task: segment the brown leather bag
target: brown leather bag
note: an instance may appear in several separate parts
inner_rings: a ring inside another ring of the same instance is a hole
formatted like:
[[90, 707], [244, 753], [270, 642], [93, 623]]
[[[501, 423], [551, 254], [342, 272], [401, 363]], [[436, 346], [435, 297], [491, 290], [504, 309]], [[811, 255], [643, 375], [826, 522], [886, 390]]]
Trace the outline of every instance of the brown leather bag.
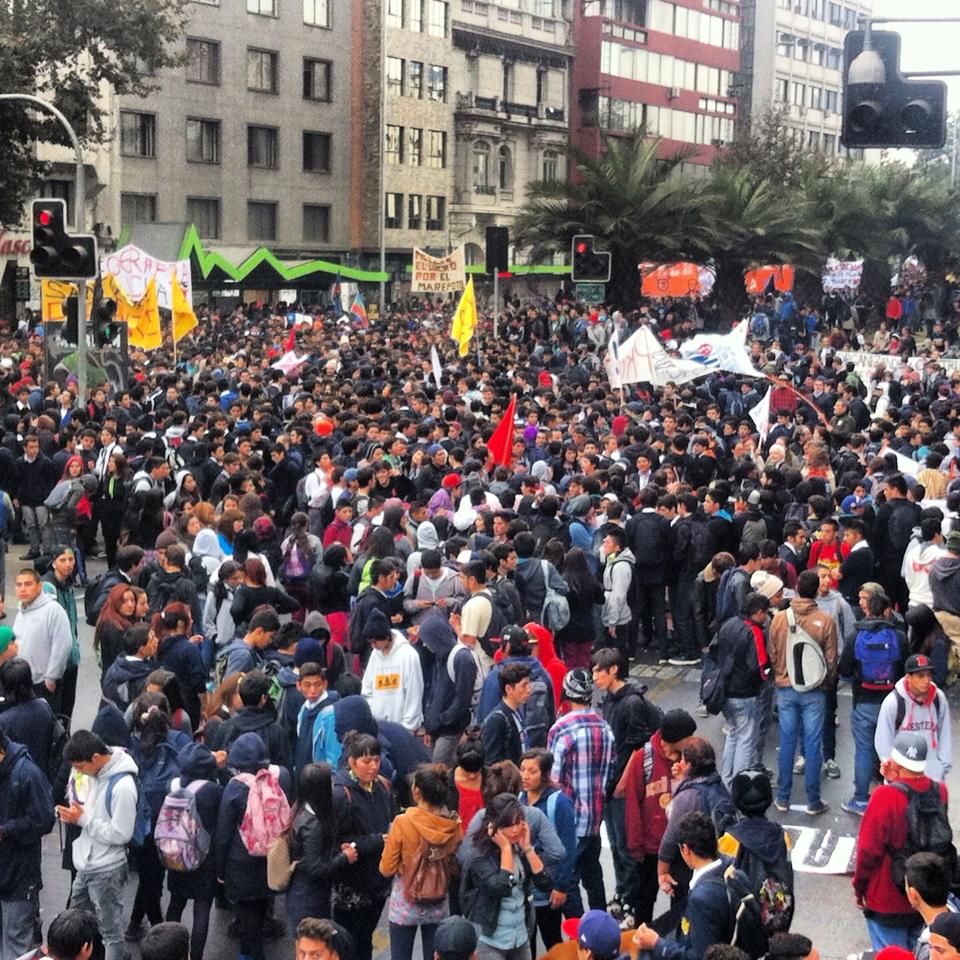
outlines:
[[408, 902], [416, 904], [434, 904], [442, 902], [447, 897], [452, 871], [452, 855], [443, 853], [443, 847], [430, 844], [421, 835], [417, 849], [402, 871], [403, 895]]

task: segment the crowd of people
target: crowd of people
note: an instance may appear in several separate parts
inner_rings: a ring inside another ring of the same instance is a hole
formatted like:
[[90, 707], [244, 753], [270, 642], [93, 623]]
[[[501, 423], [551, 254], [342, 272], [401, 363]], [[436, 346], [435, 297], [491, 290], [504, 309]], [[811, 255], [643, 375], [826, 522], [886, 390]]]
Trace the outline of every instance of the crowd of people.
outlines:
[[[951, 891], [955, 862], [944, 781], [953, 760], [947, 687], [960, 672], [960, 374], [939, 362], [957, 346], [956, 303], [908, 291], [895, 318], [903, 336], [882, 344], [872, 380], [836, 355], [869, 321], [865, 305], [832, 295], [815, 308], [778, 295], [759, 299], [745, 317], [756, 377], [715, 371], [689, 384], [610, 389], [603, 363], [607, 342], [649, 323], [671, 347], [702, 328], [707, 311], [685, 301], [608, 314], [568, 302], [507, 303], [497, 340], [481, 328], [475, 353], [457, 356], [444, 306], [417, 303], [363, 327], [321, 315], [295, 333], [297, 365], [279, 363], [289, 331], [287, 313], [260, 305], [207, 312], [174, 366], [166, 352], [132, 353], [129, 386], [96, 385], [87, 397], [43, 374], [41, 340], [26, 333], [0, 343], [0, 557], [24, 543], [0, 625], [0, 960], [13, 960], [38, 948], [43, 838], [60, 820], [71, 904], [46, 930], [46, 954], [58, 960], [124, 960], [132, 942], [147, 960], [203, 960], [214, 906], [228, 910], [242, 960], [263, 960], [267, 941], [289, 930], [300, 960], [372, 960], [375, 931], [387, 912], [392, 960], [411, 960], [419, 929], [424, 960], [526, 960], [574, 940], [578, 960], [613, 960], [625, 950], [663, 960], [814, 960], [815, 944], [790, 929], [795, 901], [789, 837], [778, 823], [802, 774], [802, 811], [822, 816], [821, 778], [849, 779], [843, 811], [859, 834], [852, 895], [867, 921], [863, 941], [886, 958], [956, 960], [960, 923]], [[630, 667], [702, 668], [699, 707], [663, 710]], [[497, 463], [486, 447], [514, 397], [514, 439]], [[839, 767], [836, 726], [849, 726], [856, 752], [852, 771]], [[91, 729], [71, 728], [77, 700], [100, 700]], [[704, 737], [701, 719], [722, 715], [723, 744]], [[928, 360], [920, 372], [889, 363], [919, 349]], [[770, 424], [749, 415], [769, 389]], [[838, 710], [838, 685], [850, 684], [853, 710]], [[602, 868], [603, 836], [614, 859], [612, 876]]]

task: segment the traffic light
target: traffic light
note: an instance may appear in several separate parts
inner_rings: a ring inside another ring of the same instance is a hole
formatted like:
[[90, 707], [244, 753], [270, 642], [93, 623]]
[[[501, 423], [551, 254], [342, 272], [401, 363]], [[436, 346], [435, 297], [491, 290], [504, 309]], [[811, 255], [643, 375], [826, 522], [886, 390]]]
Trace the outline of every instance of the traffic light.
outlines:
[[32, 209], [33, 242], [30, 257], [36, 278], [77, 279], [89, 279], [98, 275], [96, 238], [91, 234], [70, 234], [66, 227], [66, 203], [59, 199], [33, 200]]
[[917, 80], [906, 77], [900, 72], [900, 35], [891, 31], [878, 31], [868, 27], [867, 31], [853, 31], [846, 34], [844, 45], [844, 73], [842, 143], [848, 148], [941, 148], [946, 141], [946, 84], [939, 80]]
[[485, 259], [485, 274], [492, 275], [508, 272], [509, 268], [508, 250], [509, 244], [509, 229], [505, 226], [487, 226], [485, 237], [486, 242]]
[[588, 235], [575, 235], [572, 240], [571, 271], [571, 280], [575, 283], [587, 283], [594, 282], [605, 283], [610, 281], [612, 255], [608, 252], [595, 251], [594, 246], [595, 237]]
[[77, 295], [73, 295], [65, 298], [63, 308], [64, 320], [60, 335], [63, 340], [69, 343], [78, 344], [78, 333], [79, 305]]
[[116, 302], [112, 300], [107, 300], [102, 303], [97, 312], [95, 331], [95, 345], [99, 348], [105, 347], [113, 342], [120, 332], [120, 325], [115, 319], [117, 307]]

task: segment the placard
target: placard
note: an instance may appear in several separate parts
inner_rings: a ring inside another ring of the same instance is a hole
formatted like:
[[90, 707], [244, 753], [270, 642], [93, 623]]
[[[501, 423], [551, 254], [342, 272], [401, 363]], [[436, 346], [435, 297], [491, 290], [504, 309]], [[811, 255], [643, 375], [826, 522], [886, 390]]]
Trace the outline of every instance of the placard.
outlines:
[[149, 281], [155, 278], [157, 291], [157, 304], [159, 308], [172, 309], [173, 301], [171, 273], [175, 272], [188, 302], [192, 303], [192, 279], [189, 259], [170, 262], [159, 260], [131, 243], [101, 258], [101, 275], [113, 274], [122, 290], [134, 304], [139, 302], [146, 292]]
[[413, 249], [413, 259], [411, 293], [441, 293], [462, 292], [466, 286], [464, 245], [461, 245], [450, 254], [441, 258], [434, 257], [417, 248]]

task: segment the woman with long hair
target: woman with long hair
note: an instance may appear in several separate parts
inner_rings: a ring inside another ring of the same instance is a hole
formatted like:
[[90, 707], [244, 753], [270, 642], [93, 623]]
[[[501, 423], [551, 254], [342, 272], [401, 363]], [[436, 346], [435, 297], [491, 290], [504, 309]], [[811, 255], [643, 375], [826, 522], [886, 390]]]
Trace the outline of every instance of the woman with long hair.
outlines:
[[580, 667], [589, 669], [591, 656], [598, 631], [597, 609], [603, 602], [603, 590], [596, 576], [590, 573], [586, 554], [582, 549], [574, 547], [566, 553], [561, 575], [569, 588], [568, 599], [571, 615], [569, 623], [555, 634], [554, 638], [558, 654], [568, 670]]
[[258, 559], [263, 565], [266, 585], [272, 587], [276, 585], [273, 569], [266, 556], [259, 551], [259, 540], [254, 530], [245, 528], [237, 532], [234, 539], [232, 559], [242, 566], [250, 559]]
[[202, 647], [204, 663], [209, 671], [215, 663], [217, 651], [233, 640], [236, 634], [236, 626], [231, 614], [231, 608], [236, 590], [243, 582], [243, 568], [232, 559], [222, 562], [212, 587], [207, 593], [203, 613], [203, 625], [204, 643]]
[[98, 617], [94, 635], [94, 648], [101, 670], [101, 680], [114, 661], [123, 651], [123, 637], [126, 630], [133, 626], [136, 621], [137, 598], [133, 587], [126, 583], [119, 583], [111, 589]]
[[105, 476], [100, 483], [96, 507], [96, 513], [101, 523], [108, 569], [114, 567], [126, 504], [126, 491], [131, 472], [125, 456], [120, 451], [114, 451], [107, 460]]
[[267, 585], [265, 565], [261, 559], [250, 556], [243, 565], [243, 583], [236, 589], [230, 611], [238, 632], [242, 631], [257, 608], [264, 605], [272, 606], [279, 614], [295, 612], [299, 607], [298, 601], [292, 597], [281, 587]]
[[371, 531], [367, 540], [365, 552], [359, 556], [354, 564], [348, 586], [348, 590], [351, 596], [358, 596], [370, 583], [370, 568], [374, 560], [398, 556], [395, 547], [394, 533], [380, 525]]
[[358, 856], [356, 848], [345, 842], [338, 844], [334, 818], [333, 791], [333, 771], [329, 763], [308, 763], [300, 773], [298, 785], [298, 800], [293, 810], [289, 842], [291, 859], [296, 865], [286, 895], [286, 905], [291, 931], [295, 933], [298, 924], [305, 916], [328, 919], [331, 915], [331, 889], [334, 877], [349, 864], [356, 863]]
[[78, 581], [83, 585], [86, 581], [86, 572], [83, 554], [78, 550], [79, 528], [91, 524], [93, 513], [91, 497], [97, 486], [95, 476], [85, 472], [84, 460], [78, 454], [67, 458], [61, 478], [44, 501], [49, 513], [49, 522], [53, 532], [53, 542], [73, 548], [76, 557]]
[[236, 534], [243, 529], [244, 521], [244, 516], [239, 510], [234, 509], [230, 510], [224, 510], [216, 521], [216, 529], [219, 543], [222, 553], [225, 557], [231, 557], [233, 553]]
[[150, 489], [135, 494], [128, 500], [121, 524], [121, 539], [124, 544], [138, 545], [144, 549], [147, 562], [152, 562], [155, 556], [155, 547], [156, 539], [165, 529], [168, 516], [163, 509], [163, 491], [156, 489]]
[[202, 498], [198, 483], [192, 472], [187, 469], [182, 469], [176, 474], [174, 490], [164, 498], [164, 508], [175, 514], [182, 513], [188, 505], [192, 507], [200, 503]]
[[4, 693], [4, 708], [0, 713], [0, 728], [10, 740], [25, 746], [33, 762], [45, 773], [49, 771], [55, 718], [49, 703], [43, 697], [37, 697], [34, 690], [30, 664], [20, 657], [15, 657], [0, 664], [0, 688]]
[[389, 913], [391, 960], [411, 960], [418, 927], [421, 933], [423, 960], [432, 960], [434, 953], [434, 936], [438, 923], [449, 915], [448, 897], [433, 903], [418, 902], [409, 895], [408, 880], [419, 854], [423, 856], [423, 845], [428, 845], [432, 859], [446, 858], [448, 872], [453, 873], [454, 857], [462, 839], [462, 831], [456, 814], [446, 808], [447, 780], [445, 767], [438, 765], [422, 765], [413, 773], [411, 789], [413, 804], [393, 820], [385, 842], [379, 869], [383, 876], [392, 878]]
[[299, 602], [301, 608], [293, 615], [301, 623], [307, 609], [312, 609], [309, 579], [314, 566], [321, 561], [323, 552], [322, 543], [319, 538], [309, 532], [308, 527], [309, 521], [308, 514], [298, 511], [292, 515], [287, 534], [281, 545], [282, 562], [278, 570], [278, 579], [287, 592]]
[[202, 636], [192, 634], [192, 614], [188, 605], [181, 602], [173, 602], [166, 605], [161, 613], [154, 614], [151, 624], [159, 641], [157, 658], [161, 666], [175, 674], [179, 679], [183, 695], [184, 705], [194, 729], [197, 729], [200, 719], [202, 698], [206, 695], [208, 672], [204, 669], [199, 645], [202, 641]]
[[[193, 736], [193, 726], [185, 708], [182, 686], [176, 674], [169, 670], [163, 668], [159, 668], [152, 671], [146, 678], [145, 691], [163, 694], [167, 699], [172, 729], [181, 732], [189, 737]], [[138, 625], [137, 629], [143, 630], [146, 625]]]
[[382, 527], [390, 531], [393, 535], [395, 555], [400, 557], [405, 562], [413, 550], [413, 545], [408, 535], [407, 518], [405, 509], [401, 506], [391, 506], [383, 511]]

